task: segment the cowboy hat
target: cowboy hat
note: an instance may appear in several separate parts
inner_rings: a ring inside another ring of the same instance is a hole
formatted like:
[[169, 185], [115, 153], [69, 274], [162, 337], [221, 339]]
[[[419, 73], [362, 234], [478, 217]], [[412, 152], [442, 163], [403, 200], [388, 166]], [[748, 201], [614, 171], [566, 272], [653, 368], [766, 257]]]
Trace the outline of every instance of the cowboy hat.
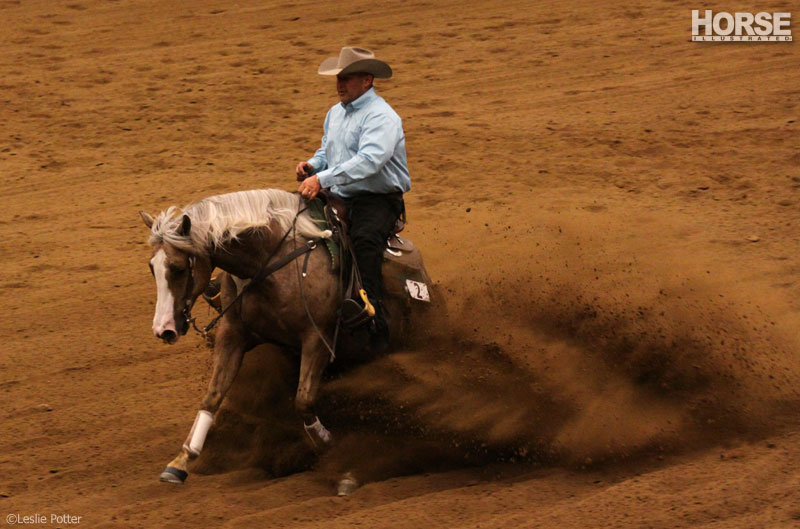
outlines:
[[391, 78], [392, 74], [392, 70], [390, 66], [383, 61], [376, 59], [373, 53], [369, 50], [361, 48], [351, 47], [343, 47], [338, 57], [333, 57], [325, 59], [319, 67], [318, 72], [321, 75], [345, 75], [353, 73], [367, 73], [371, 74], [376, 78]]

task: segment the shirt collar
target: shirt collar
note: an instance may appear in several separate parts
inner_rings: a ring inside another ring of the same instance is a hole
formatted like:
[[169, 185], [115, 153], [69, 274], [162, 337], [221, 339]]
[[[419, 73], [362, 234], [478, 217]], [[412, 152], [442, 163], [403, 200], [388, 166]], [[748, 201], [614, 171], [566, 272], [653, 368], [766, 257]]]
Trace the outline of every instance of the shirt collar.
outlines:
[[378, 97], [375, 91], [374, 87], [372, 87], [355, 100], [350, 103], [346, 105], [342, 105], [346, 111], [350, 112], [361, 109], [374, 99]]

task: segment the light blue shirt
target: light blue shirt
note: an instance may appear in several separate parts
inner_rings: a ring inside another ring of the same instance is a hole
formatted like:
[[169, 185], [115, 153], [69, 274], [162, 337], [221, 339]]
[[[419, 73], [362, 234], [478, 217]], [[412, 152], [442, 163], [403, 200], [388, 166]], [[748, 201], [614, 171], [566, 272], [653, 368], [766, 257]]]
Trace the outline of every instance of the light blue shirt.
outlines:
[[346, 105], [338, 103], [329, 110], [324, 123], [324, 133], [320, 147], [308, 162], [312, 165], [321, 186], [342, 197], [351, 197], [368, 193], [379, 194], [410, 191], [410, 177], [407, 164], [404, 134], [401, 117], [371, 88], [357, 99]]

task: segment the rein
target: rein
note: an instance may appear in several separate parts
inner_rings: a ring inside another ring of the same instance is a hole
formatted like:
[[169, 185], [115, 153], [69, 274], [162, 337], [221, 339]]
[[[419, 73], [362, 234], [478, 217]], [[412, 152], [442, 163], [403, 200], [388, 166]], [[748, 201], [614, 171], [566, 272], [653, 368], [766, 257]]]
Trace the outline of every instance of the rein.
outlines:
[[[308, 318], [319, 337], [321, 341], [325, 346], [331, 355], [331, 362], [335, 361], [335, 354], [336, 344], [340, 327], [341, 319], [341, 315], [337, 316], [336, 325], [333, 336], [332, 345], [328, 343], [323, 334], [316, 324], [309, 308], [305, 295], [303, 287], [303, 280], [307, 275], [307, 267], [310, 253], [306, 253], [301, 274], [299, 262], [295, 261], [301, 299]], [[293, 237], [295, 248], [294, 253], [298, 252], [296, 237]], [[291, 229], [295, 229], [295, 223]], [[295, 222], [297, 217], [296, 215]]]
[[307, 206], [298, 210], [294, 218], [292, 225], [286, 232], [266, 260], [266, 264], [256, 273], [248, 284], [243, 287], [234, 300], [221, 310], [219, 314], [200, 330], [196, 323], [196, 318], [191, 316], [191, 311], [196, 299], [190, 301], [194, 286], [194, 257], [189, 257], [189, 278], [187, 286], [187, 293], [186, 304], [182, 312], [185, 319], [205, 340], [209, 331], [213, 329], [226, 312], [241, 299], [244, 294], [254, 286], [301, 256], [306, 255], [303, 265], [302, 277], [301, 276], [298, 262], [298, 277], [302, 301], [309, 319], [321, 340], [331, 354], [331, 360], [335, 359], [335, 346], [339, 328], [338, 321], [334, 336], [333, 347], [327, 342], [313, 319], [306, 301], [302, 285], [302, 278], [306, 277], [306, 272], [310, 253], [324, 237], [320, 237], [306, 241], [307, 242], [298, 248], [296, 238], [294, 238], [294, 250], [273, 263], [269, 263], [283, 245], [290, 233], [296, 234], [296, 222], [300, 215], [308, 209]]

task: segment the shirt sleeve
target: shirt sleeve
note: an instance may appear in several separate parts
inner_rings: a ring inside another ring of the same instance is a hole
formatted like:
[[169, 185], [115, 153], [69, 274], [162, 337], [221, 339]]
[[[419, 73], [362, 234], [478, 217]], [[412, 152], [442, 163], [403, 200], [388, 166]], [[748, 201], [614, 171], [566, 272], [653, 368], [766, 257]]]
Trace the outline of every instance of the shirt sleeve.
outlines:
[[327, 160], [326, 150], [327, 136], [330, 112], [330, 110], [325, 118], [323, 130], [324, 130], [323, 136], [321, 142], [321, 146], [316, 151], [312, 158], [308, 160], [308, 163], [312, 165], [313, 169], [313, 175], [327, 168], [328, 165]]
[[324, 188], [328, 188], [334, 185], [345, 186], [375, 175], [392, 158], [396, 146], [403, 135], [401, 123], [386, 114], [377, 114], [368, 117], [363, 125], [358, 145], [358, 152], [351, 158], [331, 168], [327, 168], [318, 173], [319, 184]]

